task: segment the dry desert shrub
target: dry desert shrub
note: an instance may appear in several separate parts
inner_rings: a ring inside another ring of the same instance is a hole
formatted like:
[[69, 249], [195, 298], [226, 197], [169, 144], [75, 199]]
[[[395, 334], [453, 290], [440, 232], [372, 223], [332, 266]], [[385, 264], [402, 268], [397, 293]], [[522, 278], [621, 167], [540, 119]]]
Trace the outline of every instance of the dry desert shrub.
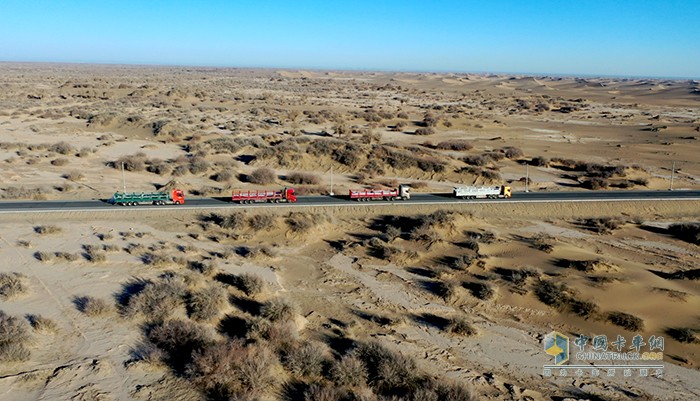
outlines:
[[20, 273], [15, 272], [13, 273], [4, 273], [0, 273], [0, 299], [7, 300], [14, 298], [27, 293], [29, 289], [25, 282], [25, 276]]
[[530, 165], [540, 167], [544, 167], [548, 166], [550, 162], [547, 158], [541, 156], [537, 156], [537, 157], [532, 158], [529, 163]]
[[108, 164], [115, 169], [121, 169], [123, 165], [124, 170], [134, 172], [140, 172], [145, 170], [146, 168], [147, 157], [145, 153], [140, 152], [133, 155], [129, 155], [121, 157], [115, 161]]
[[312, 185], [316, 185], [320, 184], [321, 180], [319, 176], [311, 173], [293, 172], [286, 177], [287, 181], [293, 184]]
[[207, 346], [205, 344], [195, 343], [186, 348], [194, 350], [192, 361], [186, 368], [186, 375], [195, 383], [216, 399], [252, 399], [270, 391], [278, 381], [276, 370], [278, 361], [274, 354], [267, 348], [253, 344], [247, 345], [241, 341], [228, 341], [228, 342]]
[[425, 136], [432, 135], [436, 133], [435, 129], [431, 127], [419, 127], [421, 128], [417, 128], [414, 132], [414, 135]]
[[204, 326], [189, 320], [174, 319], [160, 322], [148, 328], [146, 335], [147, 339], [165, 354], [165, 362], [169, 364], [176, 372], [184, 372], [188, 364], [193, 361], [193, 355], [196, 355], [211, 347], [214, 342], [211, 332]]
[[62, 141], [52, 145], [47, 149], [48, 151], [58, 153], [63, 155], [67, 155], [74, 152], [75, 151], [74, 147], [70, 144], [64, 141]]
[[411, 358], [387, 348], [377, 342], [360, 343], [352, 353], [362, 361], [368, 372], [368, 379], [369, 385], [380, 393], [385, 395], [404, 394], [416, 389], [420, 382], [420, 378], [417, 374], [417, 367], [415, 361]]
[[696, 344], [700, 343], [700, 340], [696, 334], [698, 330], [686, 327], [682, 327], [680, 328], [670, 328], [666, 330], [666, 333], [677, 341], [683, 343], [692, 344]]
[[260, 316], [272, 322], [281, 322], [293, 320], [297, 312], [297, 306], [288, 299], [277, 297], [264, 302], [260, 307]]
[[607, 316], [607, 320], [612, 323], [628, 330], [638, 332], [644, 330], [644, 321], [640, 318], [630, 314], [617, 311], [609, 312]]
[[473, 149], [473, 145], [470, 141], [454, 139], [453, 140], [443, 141], [436, 144], [435, 148], [444, 150], [461, 151], [465, 151]]
[[62, 230], [60, 227], [52, 225], [43, 225], [39, 226], [35, 226], [34, 229], [35, 232], [40, 235], [44, 235], [60, 233]]
[[40, 261], [45, 263], [50, 262], [55, 260], [55, 253], [51, 252], [42, 251], [38, 251], [33, 254], [34, 258]]
[[328, 221], [328, 216], [326, 215], [303, 212], [291, 212], [286, 219], [286, 222], [291, 231], [295, 233], [304, 233], [319, 225]]
[[190, 293], [187, 302], [189, 315], [193, 320], [202, 321], [210, 320], [217, 316], [222, 308], [226, 303], [228, 294], [225, 289], [216, 285], [214, 285], [207, 288], [194, 292]]
[[501, 149], [501, 150], [506, 158], [510, 159], [514, 159], [519, 158], [524, 156], [524, 153], [520, 148], [509, 146]]
[[65, 158], [58, 158], [51, 161], [50, 164], [54, 166], [64, 166], [68, 164], [69, 164], [69, 160]]
[[309, 341], [294, 346], [285, 352], [282, 361], [283, 366], [290, 372], [298, 377], [316, 378], [320, 376], [327, 362], [330, 358], [330, 353], [328, 347], [322, 343], [314, 341]]
[[235, 278], [234, 285], [239, 289], [249, 296], [255, 296], [260, 294], [264, 291], [265, 287], [265, 282], [260, 276], [248, 273], [242, 273]]
[[81, 172], [77, 171], [72, 171], [68, 173], [63, 175], [63, 179], [64, 178], [70, 181], [79, 181], [84, 179], [84, 175]]
[[174, 263], [173, 257], [166, 254], [167, 253], [154, 252], [145, 253], [141, 258], [141, 259], [145, 265], [157, 268], [161, 268], [169, 266]]
[[599, 218], [590, 218], [581, 220], [579, 223], [590, 230], [600, 234], [610, 234], [615, 230], [621, 227], [623, 223], [619, 218], [605, 217]]
[[313, 383], [303, 392], [303, 401], [341, 401], [347, 399], [347, 395], [345, 390], [334, 386], [330, 384]]
[[26, 321], [17, 317], [7, 315], [4, 311], [0, 310], [0, 361], [5, 362], [15, 362], [28, 360], [30, 356], [30, 352], [27, 346], [31, 340], [30, 328]]
[[58, 324], [53, 320], [49, 318], [39, 315], [30, 314], [26, 316], [27, 320], [35, 331], [41, 332], [45, 332], [54, 333], [58, 331]]
[[106, 261], [106, 255], [103, 250], [99, 247], [94, 245], [84, 245], [83, 247], [85, 252], [83, 254], [84, 258], [88, 261], [92, 263], [102, 263]]
[[275, 173], [272, 169], [266, 168], [258, 168], [250, 174], [246, 176], [247, 181], [254, 184], [263, 185], [274, 183], [277, 177]]
[[275, 216], [267, 214], [255, 214], [248, 219], [248, 223], [249, 227], [257, 231], [265, 231], [270, 230], [276, 227], [276, 222], [277, 220]]
[[700, 246], [700, 223], [678, 223], [668, 226], [668, 232], [677, 238], [687, 242], [695, 244]]
[[81, 312], [89, 316], [93, 317], [103, 315], [111, 311], [111, 305], [103, 299], [90, 296], [84, 296], [80, 297], [75, 297], [73, 301], [77, 309]]
[[339, 361], [334, 362], [329, 372], [330, 380], [338, 386], [345, 387], [358, 387], [366, 385], [368, 378], [368, 372], [362, 361], [356, 356], [351, 354], [343, 356]]
[[480, 282], [467, 283], [465, 284], [466, 288], [470, 291], [473, 296], [481, 300], [489, 300], [495, 297], [495, 291], [492, 285], [486, 282]]
[[205, 216], [201, 219], [205, 222], [210, 222], [215, 224], [222, 228], [230, 230], [241, 230], [245, 227], [246, 223], [246, 217], [244, 213], [240, 212], [235, 212], [225, 215], [216, 213], [212, 213], [207, 216]]
[[458, 316], [450, 318], [448, 324], [445, 328], [445, 330], [451, 333], [462, 336], [473, 336], [477, 334], [477, 330], [466, 318]]
[[124, 290], [120, 297], [120, 302], [122, 307], [121, 312], [127, 317], [135, 317], [141, 315], [153, 320], [161, 320], [173, 314], [184, 306], [184, 297], [186, 293], [186, 286], [183, 280], [177, 277], [167, 277], [154, 282], [129, 282], [124, 285]]
[[554, 248], [553, 242], [554, 238], [549, 235], [545, 233], [540, 233], [532, 238], [532, 246], [539, 250], [540, 250], [546, 253], [551, 253]]
[[485, 157], [481, 155], [470, 155], [462, 158], [462, 161], [467, 164], [473, 166], [484, 166], [488, 163], [488, 159]]
[[228, 182], [232, 181], [234, 177], [234, 173], [230, 170], [226, 169], [228, 170], [223, 170], [216, 173], [210, 177], [213, 180], [217, 182]]

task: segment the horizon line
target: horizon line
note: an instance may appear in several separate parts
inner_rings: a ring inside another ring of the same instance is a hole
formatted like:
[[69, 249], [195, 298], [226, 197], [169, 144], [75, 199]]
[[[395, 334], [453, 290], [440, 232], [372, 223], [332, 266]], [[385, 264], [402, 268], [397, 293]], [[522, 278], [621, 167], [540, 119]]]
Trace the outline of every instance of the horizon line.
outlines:
[[118, 67], [163, 68], [195, 68], [218, 69], [265, 70], [332, 72], [386, 73], [440, 74], [488, 75], [507, 76], [544, 77], [562, 78], [643, 79], [685, 81], [698, 81], [700, 77], [661, 76], [641, 75], [622, 75], [616, 74], [566, 73], [520, 72], [494, 71], [438, 70], [411, 69], [401, 70], [386, 68], [337, 68], [301, 66], [290, 67], [286, 66], [245, 66], [193, 64], [181, 64], [177, 63], [169, 64], [150, 64], [146, 63], [112, 62], [55, 61], [30, 61], [0, 60], [0, 64], [17, 64], [72, 65]]

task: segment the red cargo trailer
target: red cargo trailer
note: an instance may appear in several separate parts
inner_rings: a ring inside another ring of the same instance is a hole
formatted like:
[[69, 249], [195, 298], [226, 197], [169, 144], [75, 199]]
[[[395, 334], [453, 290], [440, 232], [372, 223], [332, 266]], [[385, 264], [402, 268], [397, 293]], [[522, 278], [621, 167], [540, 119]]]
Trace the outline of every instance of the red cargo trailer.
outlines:
[[263, 190], [247, 191], [235, 191], [232, 195], [232, 201], [243, 204], [258, 203], [268, 202], [267, 203], [291, 202], [296, 202], [297, 199], [293, 188], [285, 188], [280, 191]]
[[404, 200], [410, 199], [410, 186], [402, 184], [396, 189], [387, 189], [389, 190], [382, 189], [360, 190], [350, 190], [349, 195], [350, 199], [354, 199], [359, 201], [380, 200], [392, 201], [397, 199]]

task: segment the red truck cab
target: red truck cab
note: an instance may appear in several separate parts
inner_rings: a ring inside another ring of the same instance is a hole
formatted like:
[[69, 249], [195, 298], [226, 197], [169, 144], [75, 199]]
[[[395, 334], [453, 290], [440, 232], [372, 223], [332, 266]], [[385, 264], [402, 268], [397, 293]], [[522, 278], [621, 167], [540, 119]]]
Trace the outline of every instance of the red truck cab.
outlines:
[[173, 203], [177, 205], [179, 205], [184, 204], [185, 200], [183, 191], [179, 189], [173, 189], [172, 191], [171, 198]]
[[295, 202], [298, 200], [297, 199], [294, 188], [284, 188], [284, 198], [287, 199], [288, 202]]

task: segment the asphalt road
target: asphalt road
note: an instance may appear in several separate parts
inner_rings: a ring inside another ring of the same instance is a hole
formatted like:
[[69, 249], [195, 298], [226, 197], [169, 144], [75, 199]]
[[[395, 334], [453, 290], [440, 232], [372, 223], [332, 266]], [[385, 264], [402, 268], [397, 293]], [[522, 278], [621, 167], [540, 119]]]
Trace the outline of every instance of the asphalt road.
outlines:
[[[451, 193], [437, 194], [413, 194], [411, 200], [389, 202], [381, 201], [359, 202], [350, 200], [345, 196], [308, 196], [300, 197], [296, 203], [284, 206], [300, 207], [318, 206], [322, 207], [345, 206], [389, 206], [393, 204], [445, 204], [449, 203], [472, 204], [487, 203], [564, 202], [590, 202], [700, 200], [700, 190], [677, 190], [675, 191], [622, 191], [546, 192], [514, 193], [512, 198], [489, 200], [485, 199], [475, 200], [467, 200], [455, 199]], [[227, 198], [187, 198], [185, 205], [156, 206], [146, 205], [129, 207], [112, 205], [103, 200], [53, 201], [6, 201], [0, 202], [0, 214], [39, 212], [99, 211], [120, 210], [136, 210], [149, 209], [162, 210], [220, 208], [224, 207], [237, 208], [246, 208], [277, 207], [281, 205], [263, 203], [247, 205], [232, 203]]]

